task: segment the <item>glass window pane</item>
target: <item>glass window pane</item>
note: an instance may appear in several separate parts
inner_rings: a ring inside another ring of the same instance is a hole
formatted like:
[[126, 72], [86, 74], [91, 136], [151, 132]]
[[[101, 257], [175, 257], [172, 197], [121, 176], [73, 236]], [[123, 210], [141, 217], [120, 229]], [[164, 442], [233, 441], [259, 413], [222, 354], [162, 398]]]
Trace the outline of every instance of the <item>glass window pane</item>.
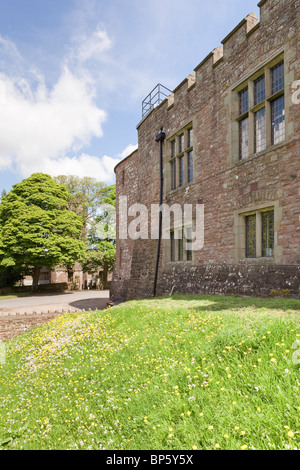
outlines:
[[184, 134], [181, 134], [178, 138], [178, 153], [182, 153], [184, 150]]
[[171, 261], [174, 262], [175, 260], [175, 246], [174, 231], [171, 231], [170, 234], [170, 240], [171, 256]]
[[265, 107], [255, 113], [255, 151], [256, 153], [261, 151], [265, 149], [266, 147], [266, 136], [265, 115]]
[[263, 75], [254, 82], [255, 101], [255, 105], [259, 104], [260, 103], [265, 100], [265, 76]]
[[182, 261], [183, 259], [183, 231], [182, 229], [178, 231], [178, 261]]
[[193, 180], [193, 153], [192, 151], [187, 154], [188, 162], [188, 182], [192, 182]]
[[272, 144], [274, 145], [281, 142], [285, 139], [285, 107], [284, 96], [280, 97], [272, 102]]
[[249, 103], [248, 88], [246, 88], [239, 93], [239, 113], [240, 115], [243, 114], [248, 111], [249, 107]]
[[256, 256], [256, 214], [253, 215], [248, 216], [247, 215], [245, 219], [246, 221], [246, 257], [249, 258], [255, 258]]
[[175, 157], [176, 147], [176, 143], [175, 138], [172, 142], [171, 140], [171, 157]]
[[175, 159], [171, 161], [171, 188], [173, 191], [176, 187], [176, 161]]
[[240, 159], [248, 158], [249, 154], [249, 118], [247, 118], [239, 122], [239, 153]]
[[264, 212], [261, 214], [262, 220], [262, 256], [265, 257], [272, 257], [274, 253], [274, 211], [267, 211], [269, 212]]
[[188, 129], [188, 141], [187, 146], [188, 148], [193, 146], [193, 128], [189, 128], [191, 129]]
[[271, 70], [272, 78], [272, 94], [276, 93], [284, 88], [284, 62], [281, 62], [281, 63], [277, 65]]
[[186, 258], [188, 261], [192, 260], [192, 255], [191, 244], [193, 240], [192, 239], [192, 229], [191, 227], [187, 227], [185, 230], [186, 238]]
[[179, 186], [183, 186], [184, 184], [184, 158], [183, 156], [179, 158]]

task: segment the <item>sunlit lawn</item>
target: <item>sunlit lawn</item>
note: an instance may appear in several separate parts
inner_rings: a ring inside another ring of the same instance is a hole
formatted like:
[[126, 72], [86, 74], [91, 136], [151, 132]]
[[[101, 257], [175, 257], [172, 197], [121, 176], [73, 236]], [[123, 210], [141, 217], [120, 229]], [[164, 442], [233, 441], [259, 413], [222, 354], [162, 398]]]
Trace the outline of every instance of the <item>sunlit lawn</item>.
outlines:
[[25, 292], [23, 293], [16, 293], [0, 295], [0, 301], [3, 300], [11, 299], [21, 297], [26, 297], [35, 295], [31, 292]]
[[129, 302], [105, 311], [65, 315], [6, 343], [6, 361], [0, 369], [0, 449], [149, 449], [153, 450], [218, 449], [300, 449], [300, 375], [295, 342], [300, 339], [300, 301], [289, 299], [259, 299], [213, 296], [175, 296], [170, 298]]

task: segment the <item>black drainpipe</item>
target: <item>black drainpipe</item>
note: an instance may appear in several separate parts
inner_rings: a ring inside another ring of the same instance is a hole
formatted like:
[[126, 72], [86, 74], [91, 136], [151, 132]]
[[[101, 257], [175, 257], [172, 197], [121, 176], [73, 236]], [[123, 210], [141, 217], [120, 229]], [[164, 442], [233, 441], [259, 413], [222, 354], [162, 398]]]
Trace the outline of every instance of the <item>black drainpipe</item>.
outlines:
[[[163, 128], [162, 128], [157, 136], [156, 136], [155, 140], [156, 142], [160, 142], [160, 201], [159, 203], [161, 208], [163, 201], [163, 143], [165, 139], [166, 136], [164, 131]], [[157, 253], [155, 273], [154, 281], [153, 296], [154, 298], [156, 295], [157, 282], [160, 252], [162, 233], [162, 210], [160, 210], [159, 213], [159, 236], [158, 240]]]

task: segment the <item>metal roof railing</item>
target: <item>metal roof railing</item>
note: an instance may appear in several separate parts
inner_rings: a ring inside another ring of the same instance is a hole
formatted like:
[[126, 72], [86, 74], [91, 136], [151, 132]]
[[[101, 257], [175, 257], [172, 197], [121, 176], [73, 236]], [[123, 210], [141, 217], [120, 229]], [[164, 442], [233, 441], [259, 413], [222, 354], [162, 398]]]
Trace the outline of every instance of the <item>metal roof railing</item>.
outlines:
[[152, 109], [160, 104], [167, 97], [173, 92], [159, 83], [147, 96], [143, 101], [142, 104], [142, 117], [144, 118]]

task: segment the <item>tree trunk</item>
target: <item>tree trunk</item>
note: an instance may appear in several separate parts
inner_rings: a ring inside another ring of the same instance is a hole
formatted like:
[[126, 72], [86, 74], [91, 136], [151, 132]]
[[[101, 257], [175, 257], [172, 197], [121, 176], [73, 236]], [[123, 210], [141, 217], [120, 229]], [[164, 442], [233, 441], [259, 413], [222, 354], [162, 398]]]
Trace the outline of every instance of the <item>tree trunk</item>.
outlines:
[[36, 266], [35, 268], [34, 266], [33, 279], [32, 288], [32, 292], [37, 292], [38, 288], [38, 283], [40, 275], [40, 272], [41, 268]]
[[68, 282], [71, 283], [73, 282], [73, 278], [74, 270], [75, 267], [73, 265], [72, 267], [68, 267], [67, 269], [68, 275]]

